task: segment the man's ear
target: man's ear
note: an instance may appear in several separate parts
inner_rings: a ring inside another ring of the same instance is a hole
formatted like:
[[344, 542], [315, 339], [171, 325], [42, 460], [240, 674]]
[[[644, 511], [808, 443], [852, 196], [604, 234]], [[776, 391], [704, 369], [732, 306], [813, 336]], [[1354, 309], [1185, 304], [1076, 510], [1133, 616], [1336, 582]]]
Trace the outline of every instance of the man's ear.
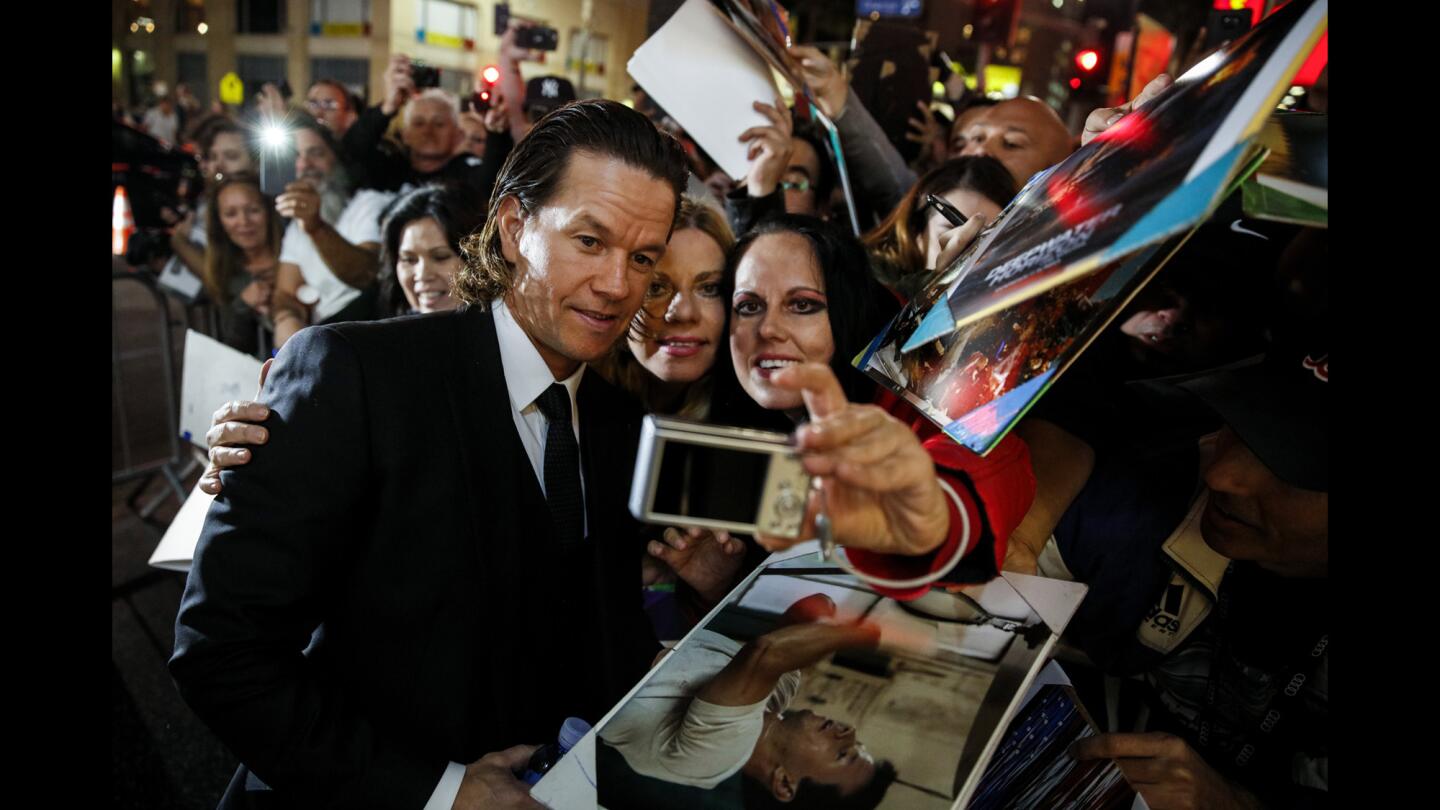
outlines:
[[513, 196], [507, 196], [502, 198], [496, 210], [497, 222], [502, 255], [507, 262], [513, 265], [518, 261], [518, 244], [520, 240], [520, 232], [524, 222], [523, 212], [517, 198]]
[[793, 779], [784, 766], [777, 765], [771, 774], [770, 787], [773, 795], [778, 801], [788, 803], [794, 799], [798, 788], [798, 780]]

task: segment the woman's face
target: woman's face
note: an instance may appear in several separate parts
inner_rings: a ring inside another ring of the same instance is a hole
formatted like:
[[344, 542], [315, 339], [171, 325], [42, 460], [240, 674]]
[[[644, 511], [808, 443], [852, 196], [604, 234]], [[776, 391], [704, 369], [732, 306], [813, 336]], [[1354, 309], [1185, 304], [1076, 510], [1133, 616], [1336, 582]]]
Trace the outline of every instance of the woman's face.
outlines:
[[225, 132], [216, 135], [210, 148], [206, 168], [208, 178], [217, 173], [228, 176], [242, 172], [254, 172], [256, 167], [242, 135], [232, 132]]
[[830, 363], [835, 349], [822, 273], [808, 239], [790, 231], [759, 236], [751, 245], [736, 269], [735, 291], [732, 300], [730, 339], [735, 371], [742, 388], [764, 409], [781, 410], [803, 407], [801, 393], [774, 387], [769, 380], [778, 369], [804, 362]]
[[647, 370], [665, 382], [688, 383], [699, 379], [711, 369], [719, 342], [723, 338], [725, 307], [720, 286], [726, 258], [719, 244], [701, 229], [687, 228], [674, 234], [648, 288], [643, 306], [645, 330], [648, 334], [644, 339], [628, 338], [628, 345], [632, 353]]
[[[984, 195], [969, 189], [953, 189], [940, 196], [954, 206], [967, 217], [972, 217], [978, 214], [983, 215], [986, 223], [992, 222], [1002, 208]], [[932, 207], [927, 213], [928, 217], [924, 233], [920, 236], [922, 249], [925, 255], [927, 269], [933, 269], [940, 252], [940, 236], [954, 226]]]
[[451, 296], [451, 290], [463, 263], [462, 257], [451, 247], [441, 226], [435, 219], [427, 217], [409, 222], [402, 232], [395, 269], [397, 279], [410, 306], [417, 312], [424, 313], [454, 309], [458, 302]]
[[264, 245], [267, 233], [266, 224], [266, 209], [258, 188], [243, 184], [232, 184], [221, 191], [217, 198], [217, 204], [220, 222], [223, 230], [230, 241], [243, 251], [253, 250]]

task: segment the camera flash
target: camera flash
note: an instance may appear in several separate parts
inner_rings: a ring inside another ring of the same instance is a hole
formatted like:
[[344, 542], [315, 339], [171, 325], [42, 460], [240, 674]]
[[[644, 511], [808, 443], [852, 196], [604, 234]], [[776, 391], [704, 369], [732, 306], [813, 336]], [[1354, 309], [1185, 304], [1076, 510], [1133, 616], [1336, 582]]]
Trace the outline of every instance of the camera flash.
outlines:
[[261, 132], [262, 142], [268, 147], [277, 149], [285, 145], [287, 141], [288, 135], [287, 131], [281, 126], [271, 124], [264, 127]]

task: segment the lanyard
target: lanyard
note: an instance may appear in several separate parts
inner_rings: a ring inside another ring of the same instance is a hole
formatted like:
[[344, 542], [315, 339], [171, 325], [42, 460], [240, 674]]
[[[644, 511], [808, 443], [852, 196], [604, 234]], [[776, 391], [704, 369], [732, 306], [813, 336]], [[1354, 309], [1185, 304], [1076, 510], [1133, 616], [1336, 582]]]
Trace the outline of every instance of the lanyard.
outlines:
[[[1322, 633], [1311, 647], [1308, 653], [1281, 669], [1281, 677], [1275, 682], [1285, 684], [1265, 704], [1262, 719], [1257, 722], [1239, 719], [1238, 724], [1253, 726], [1248, 731], [1242, 728], [1234, 740], [1238, 746], [1234, 758], [1234, 764], [1243, 769], [1253, 761], [1258, 747], [1275, 741], [1275, 729], [1288, 714], [1292, 713], [1300, 692], [1306, 682], [1314, 673], [1328, 645], [1328, 633]], [[1225, 587], [1233, 581], [1228, 568], [1227, 575], [1223, 580], [1217, 604], [1217, 625], [1211, 658], [1211, 665], [1206, 687], [1205, 706], [1200, 724], [1198, 741], [1201, 747], [1211, 747], [1221, 671], [1229, 646], [1227, 640], [1226, 625], [1231, 605], [1231, 591]]]

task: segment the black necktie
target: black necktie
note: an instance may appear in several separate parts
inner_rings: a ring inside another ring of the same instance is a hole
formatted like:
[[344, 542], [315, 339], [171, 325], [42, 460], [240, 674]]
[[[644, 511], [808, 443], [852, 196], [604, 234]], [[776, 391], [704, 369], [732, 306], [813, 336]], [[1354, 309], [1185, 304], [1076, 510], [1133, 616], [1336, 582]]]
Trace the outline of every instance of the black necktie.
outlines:
[[548, 422], [544, 459], [544, 473], [546, 497], [558, 540], [563, 551], [578, 548], [583, 540], [584, 509], [579, 462], [579, 450], [572, 427], [571, 404], [568, 391], [563, 385], [557, 383], [551, 385], [536, 401]]

